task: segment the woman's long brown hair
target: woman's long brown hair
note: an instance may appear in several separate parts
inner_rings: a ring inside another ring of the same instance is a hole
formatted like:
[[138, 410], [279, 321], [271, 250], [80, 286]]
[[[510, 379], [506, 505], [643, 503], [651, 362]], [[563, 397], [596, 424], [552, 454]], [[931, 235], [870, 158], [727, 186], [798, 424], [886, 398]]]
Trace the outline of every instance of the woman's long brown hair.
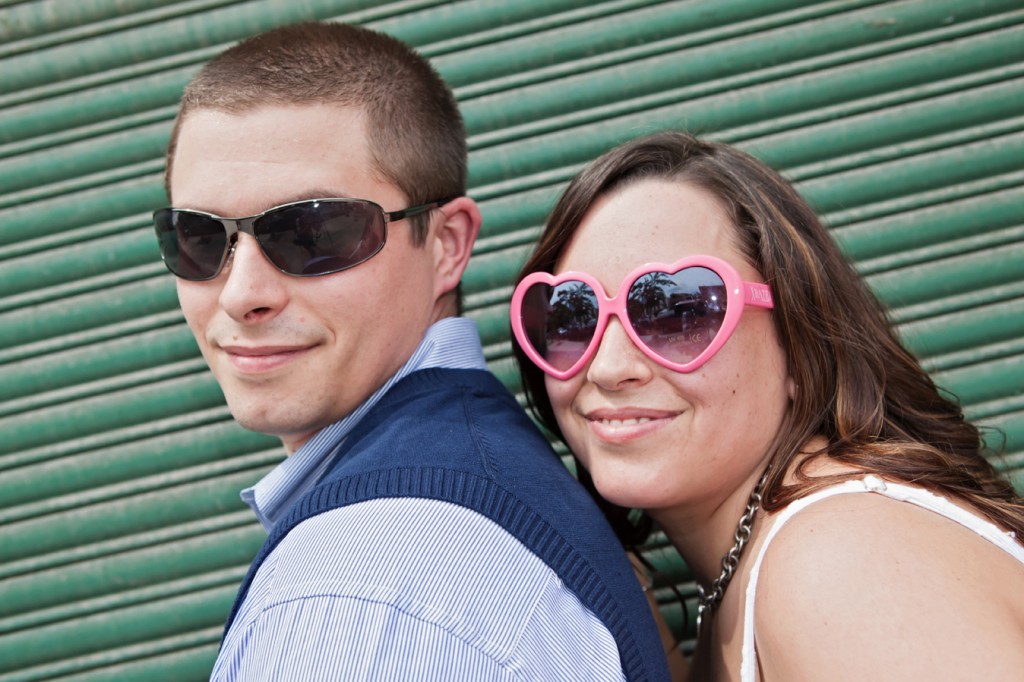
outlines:
[[[685, 133], [661, 133], [623, 144], [590, 163], [570, 184], [554, 208], [537, 248], [522, 269], [520, 279], [532, 271], [551, 272], [596, 198], [643, 179], [666, 179], [698, 186], [717, 198], [732, 218], [741, 252], [773, 288], [775, 326], [797, 391], [770, 448], [770, 472], [764, 492], [764, 509], [771, 511], [851, 475], [809, 477], [803, 473], [810, 462], [821, 456], [894, 480], [907, 482], [964, 502], [1024, 542], [1024, 502], [985, 457], [986, 448], [976, 427], [966, 420], [959, 405], [941, 393], [913, 355], [898, 340], [881, 305], [846, 259], [813, 211], [784, 178], [758, 160], [734, 148], [697, 139]], [[541, 423], [562, 437], [544, 386], [544, 375], [513, 343], [528, 400]], [[635, 546], [645, 539], [651, 524], [631, 522], [627, 511], [601, 499], [582, 466], [580, 480], [598, 501], [625, 546]], [[827, 447], [795, 464], [805, 444], [818, 434], [827, 438]], [[794, 466], [797, 483], [784, 486], [783, 479]]]

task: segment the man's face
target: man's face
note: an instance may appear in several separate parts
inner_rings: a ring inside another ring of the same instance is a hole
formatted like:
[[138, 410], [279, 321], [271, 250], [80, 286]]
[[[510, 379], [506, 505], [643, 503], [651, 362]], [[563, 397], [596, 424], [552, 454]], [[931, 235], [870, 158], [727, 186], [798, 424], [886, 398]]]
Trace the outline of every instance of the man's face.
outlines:
[[[320, 429], [348, 414], [385, 382], [408, 359], [438, 314], [434, 251], [429, 235], [426, 248], [412, 245], [410, 220], [389, 224], [386, 246], [368, 261], [346, 271], [315, 277], [297, 277], [281, 273], [265, 258], [253, 237], [241, 233], [233, 254], [218, 277], [206, 282], [176, 281], [183, 313], [237, 421], [247, 428], [278, 436], [292, 453]], [[397, 187], [379, 178], [372, 170], [363, 115], [360, 109], [327, 105], [268, 106], [239, 115], [200, 110], [187, 116], [180, 132], [170, 183], [175, 207], [205, 211], [223, 217], [247, 217], [288, 202], [308, 198], [347, 197], [372, 200], [389, 211], [407, 208], [407, 199]]]

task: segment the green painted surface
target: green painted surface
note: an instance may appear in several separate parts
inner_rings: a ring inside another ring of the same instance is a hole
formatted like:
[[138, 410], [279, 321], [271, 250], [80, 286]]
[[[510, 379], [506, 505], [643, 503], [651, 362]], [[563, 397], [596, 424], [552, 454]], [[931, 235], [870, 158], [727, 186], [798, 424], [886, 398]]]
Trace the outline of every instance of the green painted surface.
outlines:
[[[182, 2], [88, 0], [58, 14], [49, 0], [5, 4], [0, 29], [0, 256], [0, 652], [0, 680], [202, 680], [209, 675], [226, 609], [263, 533], [238, 498], [238, 489], [253, 482], [283, 455], [277, 440], [244, 431], [232, 422], [177, 308], [173, 280], [160, 265], [148, 222], [149, 212], [163, 204], [162, 153], [182, 87], [202, 62], [232, 41], [299, 18], [346, 17], [383, 28], [419, 46], [456, 87], [471, 136], [471, 194], [480, 201], [485, 223], [464, 283], [468, 314], [477, 321], [491, 368], [514, 391], [520, 383], [509, 353], [507, 302], [514, 278], [565, 181], [587, 160], [638, 133], [682, 127], [738, 144], [792, 177], [832, 226], [837, 240], [888, 306], [904, 340], [983, 427], [1011, 481], [1024, 490], [1024, 93], [1024, 11], [1018, 0], [834, 0], [830, 2], [728, 0], [513, 3], [501, 0], [375, 2], [371, 0], [190, 0]], [[675, 581], [690, 602], [689, 633], [693, 630], [693, 586], [688, 570], [661, 537], [646, 552], [663, 574], [656, 593], [671, 624], [681, 632], [687, 619], [665, 584]]]

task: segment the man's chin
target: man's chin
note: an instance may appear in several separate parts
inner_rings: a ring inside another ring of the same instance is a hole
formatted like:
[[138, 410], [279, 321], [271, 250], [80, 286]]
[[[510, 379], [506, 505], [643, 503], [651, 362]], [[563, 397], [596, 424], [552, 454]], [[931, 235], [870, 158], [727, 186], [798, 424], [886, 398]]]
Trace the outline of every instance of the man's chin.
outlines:
[[304, 442], [322, 427], [311, 415], [300, 413], [293, 409], [287, 409], [288, 403], [284, 401], [265, 407], [260, 407], [249, 404], [243, 407], [233, 406], [229, 400], [228, 405], [234, 419], [239, 425], [248, 430], [276, 437], [286, 444], [300, 440]]

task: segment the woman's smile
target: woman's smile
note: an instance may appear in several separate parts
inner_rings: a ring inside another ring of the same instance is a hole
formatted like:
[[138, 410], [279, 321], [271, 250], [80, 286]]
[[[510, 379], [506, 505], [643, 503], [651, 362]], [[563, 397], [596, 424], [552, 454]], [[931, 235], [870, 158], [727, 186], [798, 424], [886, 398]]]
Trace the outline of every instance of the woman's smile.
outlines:
[[584, 412], [583, 417], [587, 420], [591, 433], [600, 441], [610, 444], [625, 444], [658, 432], [667, 427], [681, 412], [635, 407], [625, 408], [601, 408]]

